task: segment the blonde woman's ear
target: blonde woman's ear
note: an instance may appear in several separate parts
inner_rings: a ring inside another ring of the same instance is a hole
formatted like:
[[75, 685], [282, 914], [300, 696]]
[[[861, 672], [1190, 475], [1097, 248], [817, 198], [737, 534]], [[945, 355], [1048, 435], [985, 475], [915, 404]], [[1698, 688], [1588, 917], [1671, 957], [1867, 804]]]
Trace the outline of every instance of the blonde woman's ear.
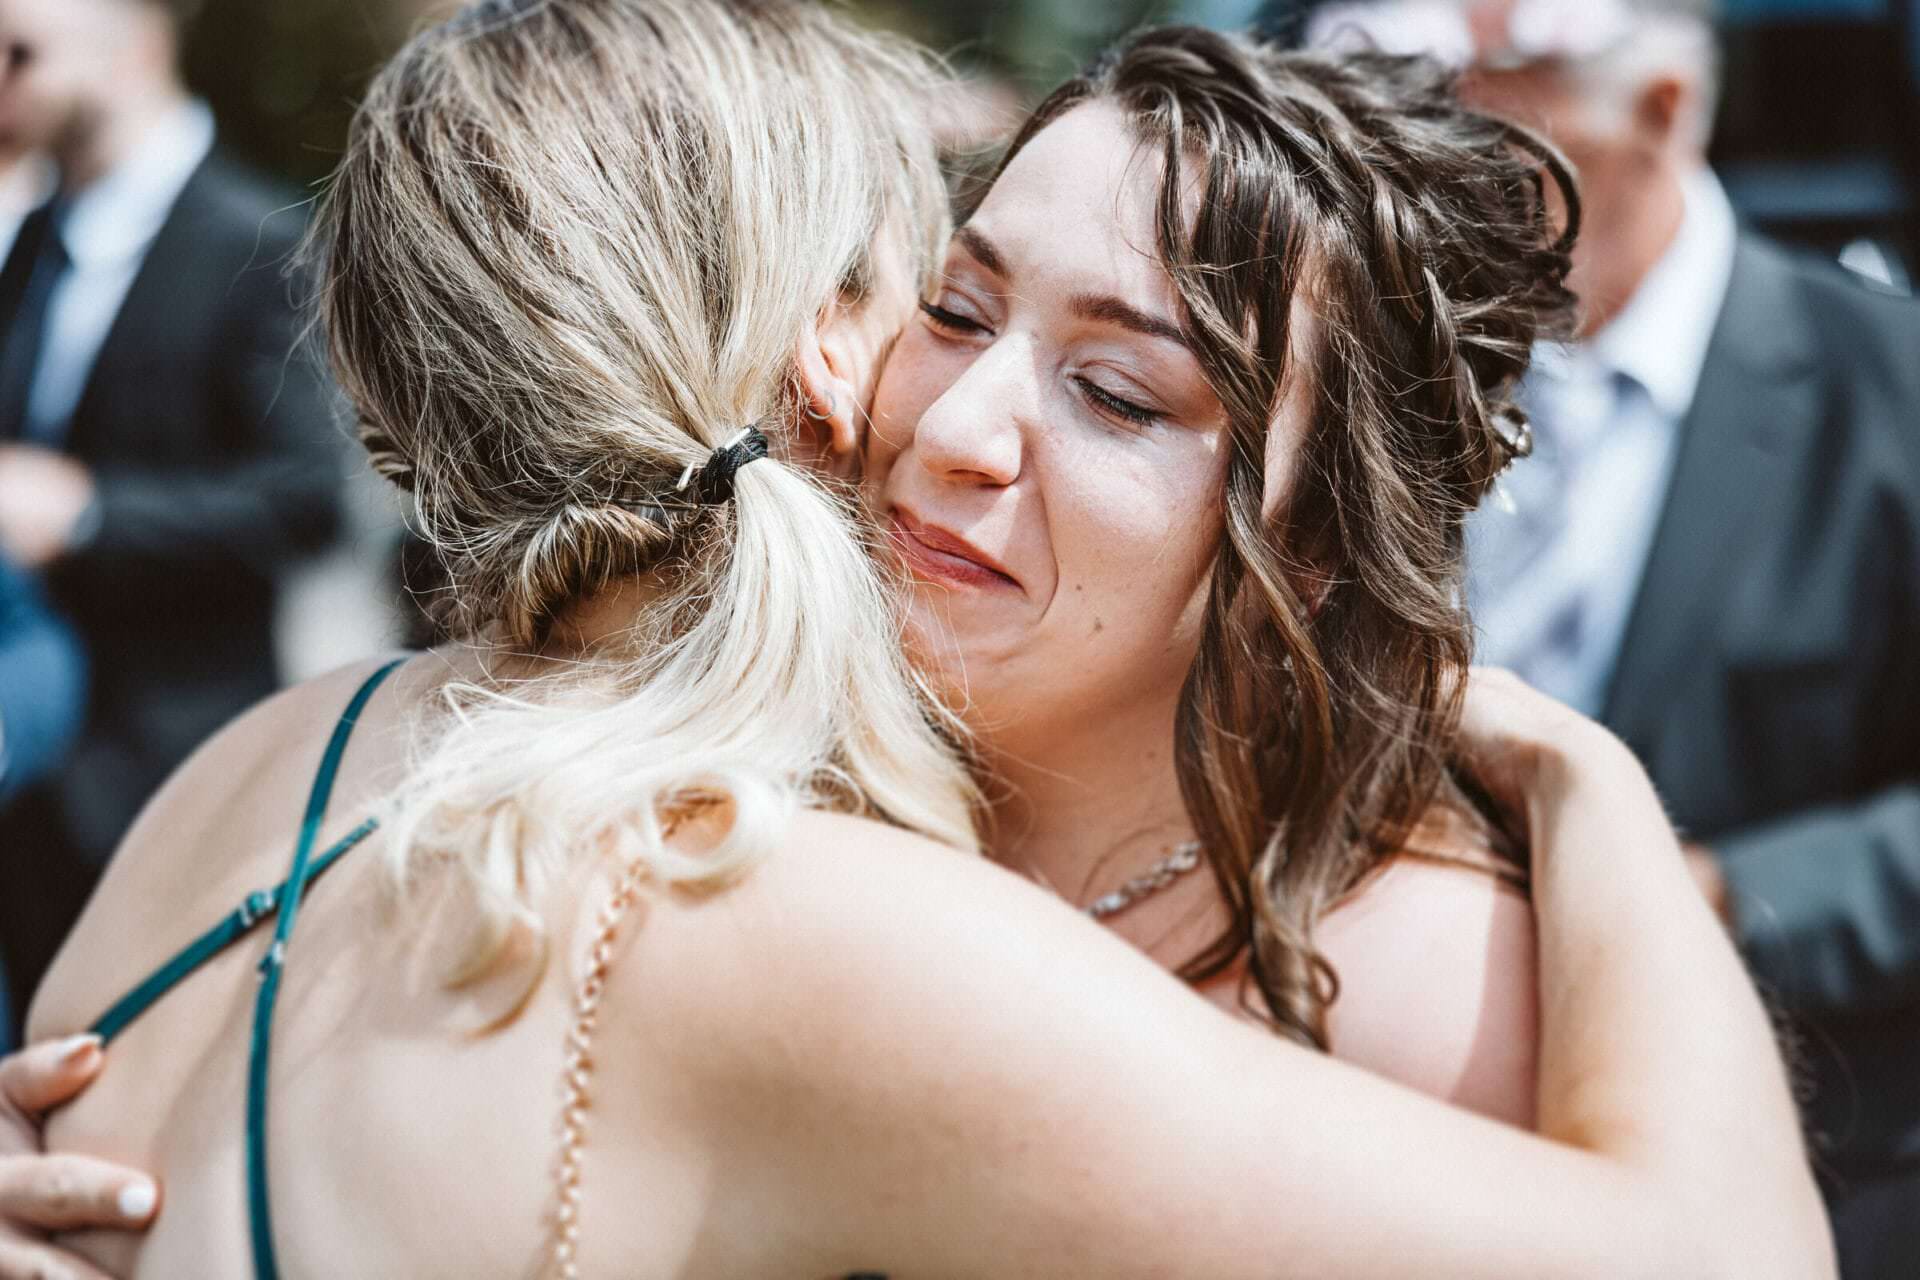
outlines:
[[821, 333], [811, 329], [801, 337], [795, 360], [803, 420], [799, 423], [804, 442], [826, 470], [835, 471], [857, 462], [862, 444], [856, 393], [851, 383], [835, 367], [836, 361]]

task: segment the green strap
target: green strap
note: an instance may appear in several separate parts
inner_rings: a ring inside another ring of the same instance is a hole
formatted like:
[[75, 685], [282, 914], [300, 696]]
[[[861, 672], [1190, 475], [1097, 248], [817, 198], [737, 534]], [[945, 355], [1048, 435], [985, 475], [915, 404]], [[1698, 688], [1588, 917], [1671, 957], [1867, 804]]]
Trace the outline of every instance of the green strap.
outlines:
[[345, 749], [358, 717], [377, 688], [404, 660], [394, 660], [371, 675], [353, 697], [332, 734], [315, 779], [297, 841], [291, 870], [280, 891], [274, 937], [260, 966], [262, 979], [256, 1000], [250, 1048], [246, 1118], [247, 1188], [252, 1252], [257, 1280], [279, 1280], [272, 1230], [268, 1180], [266, 1118], [271, 1027], [284, 966], [286, 949], [307, 886], [317, 872], [311, 856]]
[[[108, 1009], [88, 1030], [109, 1042], [199, 967], [276, 915], [286, 889], [286, 882], [249, 894], [242, 905], [179, 952], [160, 969]], [[308, 883], [318, 879], [347, 853], [373, 833], [378, 821], [369, 818], [314, 860]]]

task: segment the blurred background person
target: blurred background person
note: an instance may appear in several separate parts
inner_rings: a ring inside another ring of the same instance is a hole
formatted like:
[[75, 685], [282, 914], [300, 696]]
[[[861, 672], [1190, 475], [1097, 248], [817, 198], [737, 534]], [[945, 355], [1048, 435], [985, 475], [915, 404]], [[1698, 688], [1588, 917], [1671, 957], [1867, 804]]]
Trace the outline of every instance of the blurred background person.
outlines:
[[48, 154], [58, 171], [58, 189], [23, 220], [0, 270], [0, 553], [43, 577], [51, 598], [76, 626], [91, 660], [95, 688], [81, 740], [68, 766], [0, 813], [0, 945], [18, 1014], [126, 825], [175, 764], [222, 722], [278, 685], [271, 628], [278, 571], [326, 542], [337, 520], [338, 454], [330, 395], [309, 361], [294, 353], [296, 314], [283, 266], [302, 228], [297, 198], [266, 184], [215, 151], [212, 112], [185, 90], [177, 70], [179, 24], [188, 14], [176, 0], [0, 0], [0, 146]]
[[[82, 717], [84, 657], [71, 630], [47, 609], [35, 585], [0, 556], [0, 812], [13, 794], [51, 769], [69, 747]], [[10, 142], [0, 146], [0, 261], [4, 259], [27, 216], [50, 195], [55, 177], [46, 158]], [[14, 1022], [3, 960], [0, 956], [0, 1052], [11, 1048]]]
[[[1920, 0], [1697, 0], [1687, 8], [1715, 31], [1718, 67], [1707, 156], [1743, 224], [1818, 251], [1882, 285], [1911, 292], [1920, 262]], [[1183, 0], [1182, 8], [1205, 10], [1227, 25], [1254, 24], [1272, 38], [1291, 43], [1303, 38], [1320, 10], [1338, 5], [1341, 0]], [[1520, 26], [1542, 20], [1537, 9]]]
[[1579, 342], [1545, 352], [1527, 387], [1536, 451], [1505, 480], [1506, 502], [1483, 507], [1471, 528], [1470, 590], [1482, 635], [1480, 660], [1505, 666], [1610, 725], [1639, 752], [1695, 846], [1689, 854], [1702, 887], [1734, 928], [1754, 972], [1802, 1035], [1846, 1275], [1852, 1280], [1915, 1276], [1920, 1260], [1920, 749], [1920, 460], [1920, 306], [1742, 228], [1706, 157], [1719, 62], [1706, 14], [1680, 0], [1385, 0], [1317, 11], [1308, 38], [1438, 53], [1468, 67], [1467, 96], [1549, 134], [1579, 170], [1586, 209], [1573, 282], [1585, 305]]
[[[51, 613], [30, 580], [0, 557], [0, 814], [4, 813], [22, 788], [44, 776], [58, 764], [78, 734], [85, 706], [85, 660], [78, 640], [69, 627]], [[0, 980], [0, 1052], [12, 1048], [10, 999], [6, 984]]]

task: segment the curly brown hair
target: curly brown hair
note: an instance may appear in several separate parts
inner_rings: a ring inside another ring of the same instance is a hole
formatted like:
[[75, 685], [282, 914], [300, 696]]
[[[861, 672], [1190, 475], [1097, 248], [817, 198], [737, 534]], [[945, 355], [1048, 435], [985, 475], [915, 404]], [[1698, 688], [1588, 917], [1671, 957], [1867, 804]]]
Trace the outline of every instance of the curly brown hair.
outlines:
[[[1013, 139], [1006, 161], [1055, 118], [1088, 101], [1116, 104], [1164, 164], [1157, 200], [1157, 252], [1179, 290], [1190, 339], [1230, 421], [1221, 549], [1211, 583], [1198, 658], [1182, 690], [1175, 755], [1184, 797], [1232, 921], [1182, 972], [1196, 982], [1226, 971], [1244, 955], [1276, 1030], [1324, 1049], [1326, 1008], [1338, 987], [1313, 942], [1313, 920], [1387, 856], [1399, 851], [1446, 781], [1472, 636], [1462, 597], [1464, 519], [1529, 439], [1514, 395], [1536, 339], [1572, 333], [1575, 303], [1565, 284], [1580, 205], [1569, 167], [1539, 136], [1460, 104], [1450, 73], [1429, 60], [1366, 53], [1327, 57], [1191, 27], [1165, 27], [1136, 34], [1044, 100]], [[1309, 378], [1311, 408], [1290, 499], [1268, 511], [1264, 469], [1270, 426], [1293, 377]], [[1307, 367], [1293, 368], [1289, 313], [1298, 294], [1317, 321]]]

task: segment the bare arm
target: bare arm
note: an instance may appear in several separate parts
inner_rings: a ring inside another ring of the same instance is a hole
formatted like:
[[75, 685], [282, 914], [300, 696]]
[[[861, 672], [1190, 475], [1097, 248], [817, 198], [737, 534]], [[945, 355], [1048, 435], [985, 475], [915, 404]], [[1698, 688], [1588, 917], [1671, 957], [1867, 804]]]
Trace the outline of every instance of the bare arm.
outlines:
[[773, 864], [719, 907], [738, 915], [695, 998], [713, 1014], [703, 1070], [727, 1105], [709, 1121], [730, 1166], [768, 1172], [732, 1209], [824, 1245], [827, 1263], [907, 1274], [1373, 1276], [1498, 1277], [1816, 1277], [1833, 1274], [1830, 1245], [1767, 1024], [1728, 944], [1684, 877], [1673, 836], [1641, 770], [1613, 739], [1517, 689], [1494, 688], [1498, 728], [1482, 731], [1529, 796], [1540, 926], [1542, 1033], [1538, 1138], [1450, 1108], [1341, 1064], [1276, 1042], [1221, 1015], [1140, 956], [1027, 884], [886, 832], [876, 846], [839, 832]]
[[[1639, 1189], [1668, 1178], [1677, 1231], [1697, 1234], [1712, 1275], [1831, 1276], [1836, 1265], [1787, 1082], [1766, 1014], [1729, 940], [1693, 885], [1652, 785], [1628, 749], [1609, 734], [1499, 672], [1477, 672], [1468, 705], [1468, 732], [1485, 752], [1520, 770], [1503, 793], [1525, 812], [1534, 843], [1533, 890], [1538, 916], [1541, 1004], [1540, 1131], [1607, 1156]], [[1498, 776], [1484, 779], [1497, 796], [1503, 792]]]

